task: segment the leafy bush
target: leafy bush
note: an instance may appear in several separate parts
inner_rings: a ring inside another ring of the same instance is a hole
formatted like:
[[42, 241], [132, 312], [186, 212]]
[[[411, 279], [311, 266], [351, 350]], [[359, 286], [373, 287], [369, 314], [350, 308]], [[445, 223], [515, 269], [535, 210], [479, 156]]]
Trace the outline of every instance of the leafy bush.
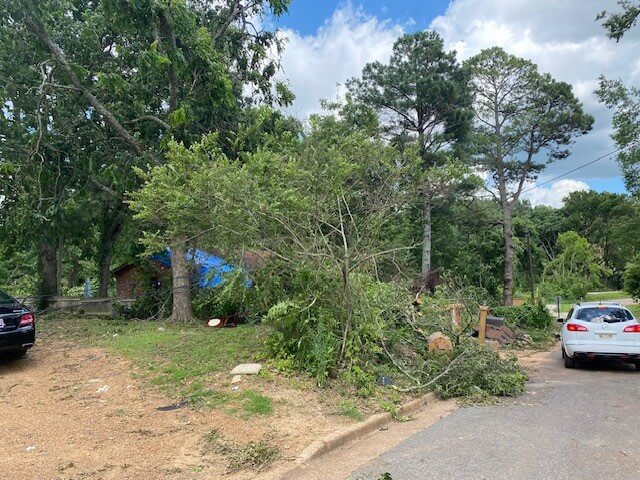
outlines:
[[579, 300], [585, 298], [591, 286], [581, 276], [569, 273], [563, 274], [555, 274], [552, 278], [548, 278], [539, 284], [538, 289], [538, 294], [542, 297], [548, 299], [552, 299], [559, 295], [562, 299]]
[[[324, 272], [314, 272], [314, 277], [309, 278], [310, 273], [304, 270], [298, 273], [306, 279], [296, 278], [289, 279], [290, 285], [300, 285], [298, 298], [282, 300], [269, 309], [264, 321], [275, 328], [268, 342], [269, 351], [277, 366], [304, 371], [314, 376], [320, 385], [341, 373], [348, 382], [356, 387], [360, 395], [366, 396], [372, 393], [376, 377], [372, 372], [380, 362], [383, 338], [396, 323], [403, 310], [409, 306], [411, 297], [408, 290], [398, 285], [377, 282], [364, 275], [352, 275], [350, 292], [351, 310], [347, 328], [345, 320], [346, 314], [339, 293], [340, 286], [331, 281], [332, 277]], [[325, 279], [324, 284], [316, 284], [319, 278]], [[314, 284], [319, 287], [305, 290]], [[314, 283], [307, 284], [305, 279]]]
[[633, 261], [628, 263], [625, 269], [623, 278], [625, 291], [632, 295], [636, 299], [640, 299], [640, 255], [635, 257]]
[[524, 393], [526, 376], [518, 364], [515, 358], [505, 359], [501, 358], [498, 353], [489, 347], [480, 345], [471, 341], [459, 347], [455, 352], [454, 358], [449, 366], [449, 371], [435, 383], [435, 390], [444, 398], [460, 397], [515, 396]]
[[510, 326], [527, 330], [545, 330], [550, 329], [553, 325], [553, 318], [543, 303], [538, 302], [535, 304], [527, 304], [520, 306], [503, 306], [491, 308], [491, 313], [496, 316], [500, 317], [504, 317], [507, 322]]
[[339, 347], [339, 338], [335, 332], [336, 320], [324, 309], [310, 305], [305, 305], [300, 301], [287, 300], [280, 302], [272, 307], [264, 318], [265, 323], [273, 326], [274, 330], [268, 341], [267, 345], [271, 356], [285, 365], [290, 366], [297, 370], [305, 371], [315, 376], [319, 384], [324, 384], [332, 370], [336, 366]]
[[557, 241], [560, 252], [556, 257], [545, 264], [542, 282], [539, 287], [539, 293], [544, 297], [550, 299], [558, 295], [566, 299], [578, 300], [584, 298], [589, 290], [599, 287], [603, 277], [610, 272], [604, 267], [601, 252], [589, 243], [587, 239], [572, 231], [568, 231], [560, 234]]
[[205, 289], [198, 289], [194, 292], [193, 299], [193, 309], [195, 317], [203, 320], [226, 317], [253, 318], [253, 308], [252, 303], [254, 295], [252, 291], [247, 284], [247, 279], [244, 272], [240, 270], [237, 270], [224, 277], [224, 282], [215, 288]]
[[[403, 377], [413, 383], [418, 380], [424, 384], [442, 373], [444, 369], [451, 369], [433, 385], [445, 397], [469, 396], [481, 394], [487, 396], [517, 395], [523, 391], [526, 378], [515, 361], [502, 359], [491, 349], [479, 346], [468, 338], [468, 332], [454, 332], [448, 308], [453, 299], [461, 299], [460, 292], [439, 291], [435, 295], [424, 298], [420, 307], [413, 306], [410, 291], [400, 285], [374, 281], [365, 275], [354, 275], [351, 284], [352, 314], [344, 352], [340, 351], [344, 335], [343, 322], [337, 317], [342, 313], [335, 292], [328, 289], [330, 296], [320, 289], [313, 300], [292, 299], [281, 301], [270, 309], [263, 320], [274, 328], [268, 342], [269, 352], [280, 367], [304, 371], [314, 376], [321, 386], [330, 378], [338, 375], [356, 388], [359, 395], [370, 396], [375, 392], [376, 378], [380, 375], [397, 375], [400, 371]], [[542, 305], [506, 308], [500, 312], [522, 327], [529, 329], [543, 329], [551, 325], [552, 319]], [[435, 331], [445, 332], [451, 337], [456, 347], [453, 360], [444, 353], [429, 353], [428, 348], [428, 336]], [[465, 299], [467, 308], [462, 310], [463, 326], [477, 323], [477, 299]]]

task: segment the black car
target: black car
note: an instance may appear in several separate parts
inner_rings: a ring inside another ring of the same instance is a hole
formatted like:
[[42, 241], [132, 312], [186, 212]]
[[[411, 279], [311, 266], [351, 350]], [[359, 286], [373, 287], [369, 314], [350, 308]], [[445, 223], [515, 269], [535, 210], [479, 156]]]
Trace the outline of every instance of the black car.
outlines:
[[22, 356], [35, 344], [35, 316], [28, 308], [6, 293], [0, 291], [0, 354], [9, 354], [17, 356]]

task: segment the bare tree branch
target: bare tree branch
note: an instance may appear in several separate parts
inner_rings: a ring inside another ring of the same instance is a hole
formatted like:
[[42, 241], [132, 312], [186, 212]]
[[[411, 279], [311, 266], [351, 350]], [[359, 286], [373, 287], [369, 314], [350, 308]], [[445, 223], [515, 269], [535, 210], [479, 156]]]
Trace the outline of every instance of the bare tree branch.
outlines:
[[133, 124], [142, 122], [147, 121], [154, 122], [162, 127], [166, 130], [170, 130], [171, 126], [158, 117], [153, 115], [144, 115], [134, 119], [123, 123], [128, 124]]

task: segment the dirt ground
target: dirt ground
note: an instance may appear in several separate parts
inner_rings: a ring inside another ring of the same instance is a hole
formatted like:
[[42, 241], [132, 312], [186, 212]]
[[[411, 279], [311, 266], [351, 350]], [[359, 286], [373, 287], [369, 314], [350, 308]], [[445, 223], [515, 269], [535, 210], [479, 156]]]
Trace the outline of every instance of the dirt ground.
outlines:
[[[331, 412], [331, 408], [322, 404], [316, 391], [290, 390], [269, 383], [256, 385], [257, 378], [246, 379], [240, 388], [256, 388], [274, 400], [274, 411], [270, 416], [254, 417], [249, 421], [212, 410], [197, 411], [188, 407], [170, 411], [157, 411], [158, 407], [170, 405], [176, 400], [164, 397], [153, 388], [136, 379], [137, 368], [129, 362], [96, 349], [87, 349], [53, 337], [40, 338], [35, 348], [22, 360], [0, 362], [0, 441], [4, 447], [0, 460], [0, 480], [149, 479], [194, 480], [223, 478], [233, 480], [273, 477], [276, 471], [284, 469], [311, 441], [352, 422]], [[228, 473], [226, 459], [220, 454], [203, 454], [203, 437], [215, 427], [225, 438], [238, 443], [267, 440], [280, 448], [280, 460], [265, 472], [245, 471]]]
[[[140, 378], [144, 372], [130, 362], [99, 349], [82, 348], [71, 342], [49, 335], [40, 337], [36, 346], [23, 360], [0, 362], [0, 441], [6, 447], [0, 458], [0, 480], [73, 480], [88, 479], [185, 480], [218, 479], [241, 480], [258, 478], [268, 480], [279, 478], [290, 468], [301, 451], [315, 440], [354, 422], [334, 413], [336, 400], [321, 398], [327, 392], [283, 387], [282, 383], [256, 377], [247, 377], [239, 387], [257, 390], [273, 399], [274, 411], [271, 415], [244, 419], [212, 409], [197, 410], [187, 407], [169, 411], [159, 411], [158, 407], [172, 405], [176, 399], [166, 397]], [[266, 470], [229, 472], [227, 459], [223, 454], [206, 452], [203, 438], [214, 428], [225, 438], [238, 444], [265, 441], [278, 447], [281, 458]], [[386, 433], [372, 441], [381, 448], [372, 449], [371, 438], [345, 449], [334, 465], [356, 465], [365, 457], [391, 447], [420, 428], [424, 428], [456, 409], [456, 402], [442, 402], [429, 411], [421, 413], [410, 425], [395, 425]], [[546, 357], [545, 353], [531, 350], [515, 352], [526, 369], [535, 371]]]

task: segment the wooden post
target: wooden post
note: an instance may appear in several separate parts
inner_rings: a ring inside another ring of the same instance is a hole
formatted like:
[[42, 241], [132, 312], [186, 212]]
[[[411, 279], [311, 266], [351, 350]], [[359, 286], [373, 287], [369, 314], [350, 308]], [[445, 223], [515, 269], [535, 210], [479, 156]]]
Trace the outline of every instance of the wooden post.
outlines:
[[485, 304], [480, 307], [479, 319], [478, 336], [480, 344], [484, 344], [486, 339], [486, 324], [488, 312], [488, 308]]

